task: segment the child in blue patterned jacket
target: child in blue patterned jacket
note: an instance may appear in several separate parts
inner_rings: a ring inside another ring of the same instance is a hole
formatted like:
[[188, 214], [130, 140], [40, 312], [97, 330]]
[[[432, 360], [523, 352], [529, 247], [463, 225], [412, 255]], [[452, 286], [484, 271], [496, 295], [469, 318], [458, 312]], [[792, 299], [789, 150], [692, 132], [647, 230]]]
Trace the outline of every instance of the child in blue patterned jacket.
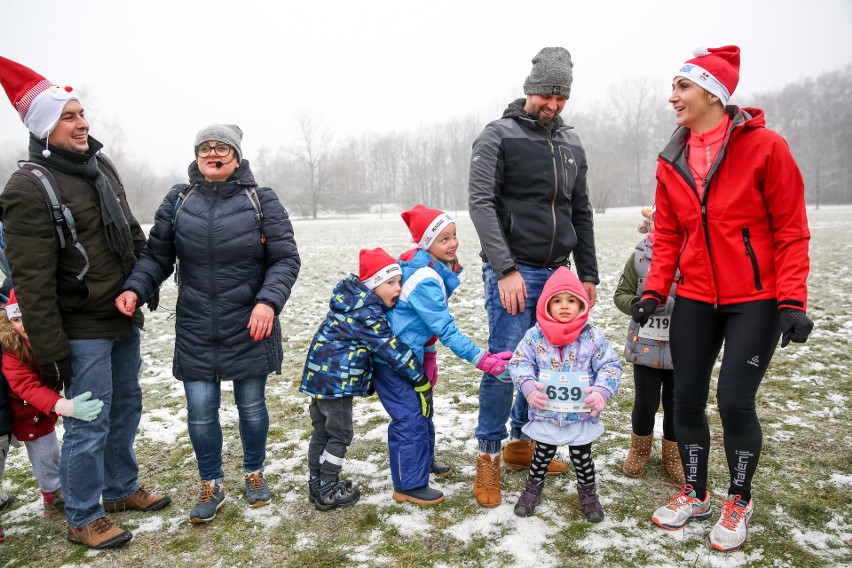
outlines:
[[420, 363], [410, 348], [399, 340], [390, 329], [386, 311], [394, 307], [400, 294], [402, 273], [398, 262], [382, 249], [360, 250], [360, 275], [351, 274], [336, 284], [330, 302], [330, 311], [316, 333], [308, 351], [300, 391], [311, 397], [309, 408], [313, 431], [308, 450], [309, 478], [309, 500], [321, 511], [351, 505], [358, 501], [361, 492], [348, 481], [339, 479], [347, 449], [353, 438], [352, 408], [354, 396], [366, 396], [372, 393], [371, 385], [373, 358], [381, 360], [397, 373], [415, 385], [429, 385]]
[[598, 416], [619, 387], [622, 371], [620, 361], [603, 333], [588, 323], [589, 299], [578, 277], [565, 266], [554, 272], [546, 282], [536, 307], [537, 324], [527, 332], [517, 348], [508, 367], [512, 379], [529, 403], [529, 420], [522, 431], [537, 443], [525, 488], [514, 509], [516, 515], [523, 517], [532, 515], [541, 498], [547, 469], [559, 445], [568, 445], [571, 459], [577, 478], [577, 488], [582, 509], [587, 520], [594, 523], [602, 521], [605, 515], [597, 495], [594, 464], [591, 457], [591, 443], [605, 431]]

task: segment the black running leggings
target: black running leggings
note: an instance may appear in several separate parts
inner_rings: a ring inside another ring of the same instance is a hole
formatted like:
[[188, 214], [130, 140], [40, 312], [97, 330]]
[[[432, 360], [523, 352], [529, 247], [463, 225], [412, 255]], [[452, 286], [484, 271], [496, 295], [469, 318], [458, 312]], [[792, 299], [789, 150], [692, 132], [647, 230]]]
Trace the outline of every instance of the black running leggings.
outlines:
[[705, 413], [713, 367], [724, 342], [725, 347], [719, 374], [716, 396], [724, 434], [724, 444], [730, 476], [729, 493], [751, 499], [751, 481], [757, 466], [762, 446], [762, 433], [755, 407], [756, 393], [774, 352], [780, 335], [779, 314], [776, 301], [770, 300], [719, 306], [678, 297], [673, 313], [670, 333], [672, 357], [675, 374], [675, 430], [687, 483], [693, 486], [699, 499], [704, 497], [706, 490], [710, 435]]
[[656, 415], [662, 399], [663, 417], [663, 438], [672, 441], [676, 440], [674, 428], [674, 374], [672, 370], [655, 368], [642, 365], [634, 364], [634, 403], [631, 417], [632, 432], [639, 436], [646, 436], [653, 433]]

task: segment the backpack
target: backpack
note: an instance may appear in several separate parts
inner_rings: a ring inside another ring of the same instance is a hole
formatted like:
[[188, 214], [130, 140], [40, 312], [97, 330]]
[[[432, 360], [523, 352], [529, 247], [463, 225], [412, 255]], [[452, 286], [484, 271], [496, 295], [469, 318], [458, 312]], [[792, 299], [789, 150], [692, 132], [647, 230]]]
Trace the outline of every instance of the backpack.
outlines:
[[[261, 237], [261, 243], [265, 244], [266, 238], [263, 232], [263, 214], [260, 202], [257, 193], [255, 186], [244, 187], [244, 190], [255, 211], [255, 219], [260, 229]], [[188, 198], [195, 191], [196, 185], [190, 185], [179, 193], [174, 205], [172, 220], [171, 222], [173, 231], [176, 227], [179, 214]]]
[[[77, 279], [81, 281], [89, 269], [89, 259], [84, 247], [77, 239], [76, 227], [72, 213], [59, 199], [56, 189], [57, 185], [54, 178], [48, 169], [34, 162], [21, 161], [17, 163], [19, 168], [15, 173], [22, 175], [32, 180], [41, 191], [48, 206], [61, 249], [65, 249], [69, 245], [77, 249], [83, 257], [85, 264], [81, 272], [77, 275]], [[99, 164], [104, 164], [117, 180], [123, 189], [123, 184], [114, 163], [104, 155], [96, 154]], [[66, 240], [65, 229], [67, 229], [71, 240]]]
[[[263, 232], [263, 215], [261, 206], [255, 186], [244, 187], [244, 190], [255, 211], [255, 219], [259, 227], [261, 235], [260, 243], [265, 244], [266, 238]], [[171, 224], [174, 235], [179, 214], [183, 207], [186, 201], [197, 187], [193, 184], [180, 191], [174, 205]], [[180, 273], [180, 263], [176, 257], [175, 262], [174, 281], [179, 288], [181, 284]]]

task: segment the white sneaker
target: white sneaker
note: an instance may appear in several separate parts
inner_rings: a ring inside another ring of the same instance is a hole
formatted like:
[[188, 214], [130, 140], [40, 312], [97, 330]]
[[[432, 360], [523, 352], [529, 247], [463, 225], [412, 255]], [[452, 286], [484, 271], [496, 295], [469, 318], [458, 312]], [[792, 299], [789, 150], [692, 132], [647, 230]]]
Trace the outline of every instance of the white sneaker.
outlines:
[[723, 506], [721, 517], [710, 533], [710, 543], [713, 548], [726, 552], [733, 551], [739, 549], [747, 538], [747, 525], [753, 513], [753, 500], [747, 501], [741, 500], [740, 495], [729, 495]]
[[711, 516], [711, 504], [708, 492], [704, 500], [698, 499], [691, 485], [686, 485], [683, 490], [666, 505], [657, 509], [652, 516], [652, 522], [665, 529], [670, 530], [679, 529], [692, 520], [705, 520]]

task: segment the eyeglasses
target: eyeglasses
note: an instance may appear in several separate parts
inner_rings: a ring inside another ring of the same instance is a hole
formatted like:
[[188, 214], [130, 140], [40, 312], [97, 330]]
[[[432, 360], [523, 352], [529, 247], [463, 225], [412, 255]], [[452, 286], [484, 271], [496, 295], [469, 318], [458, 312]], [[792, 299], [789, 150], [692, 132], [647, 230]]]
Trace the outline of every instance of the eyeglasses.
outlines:
[[209, 156], [211, 152], [214, 152], [217, 157], [227, 157], [231, 150], [231, 147], [225, 144], [219, 144], [215, 146], [211, 146], [206, 144], [198, 145], [195, 150], [198, 157], [204, 158]]

